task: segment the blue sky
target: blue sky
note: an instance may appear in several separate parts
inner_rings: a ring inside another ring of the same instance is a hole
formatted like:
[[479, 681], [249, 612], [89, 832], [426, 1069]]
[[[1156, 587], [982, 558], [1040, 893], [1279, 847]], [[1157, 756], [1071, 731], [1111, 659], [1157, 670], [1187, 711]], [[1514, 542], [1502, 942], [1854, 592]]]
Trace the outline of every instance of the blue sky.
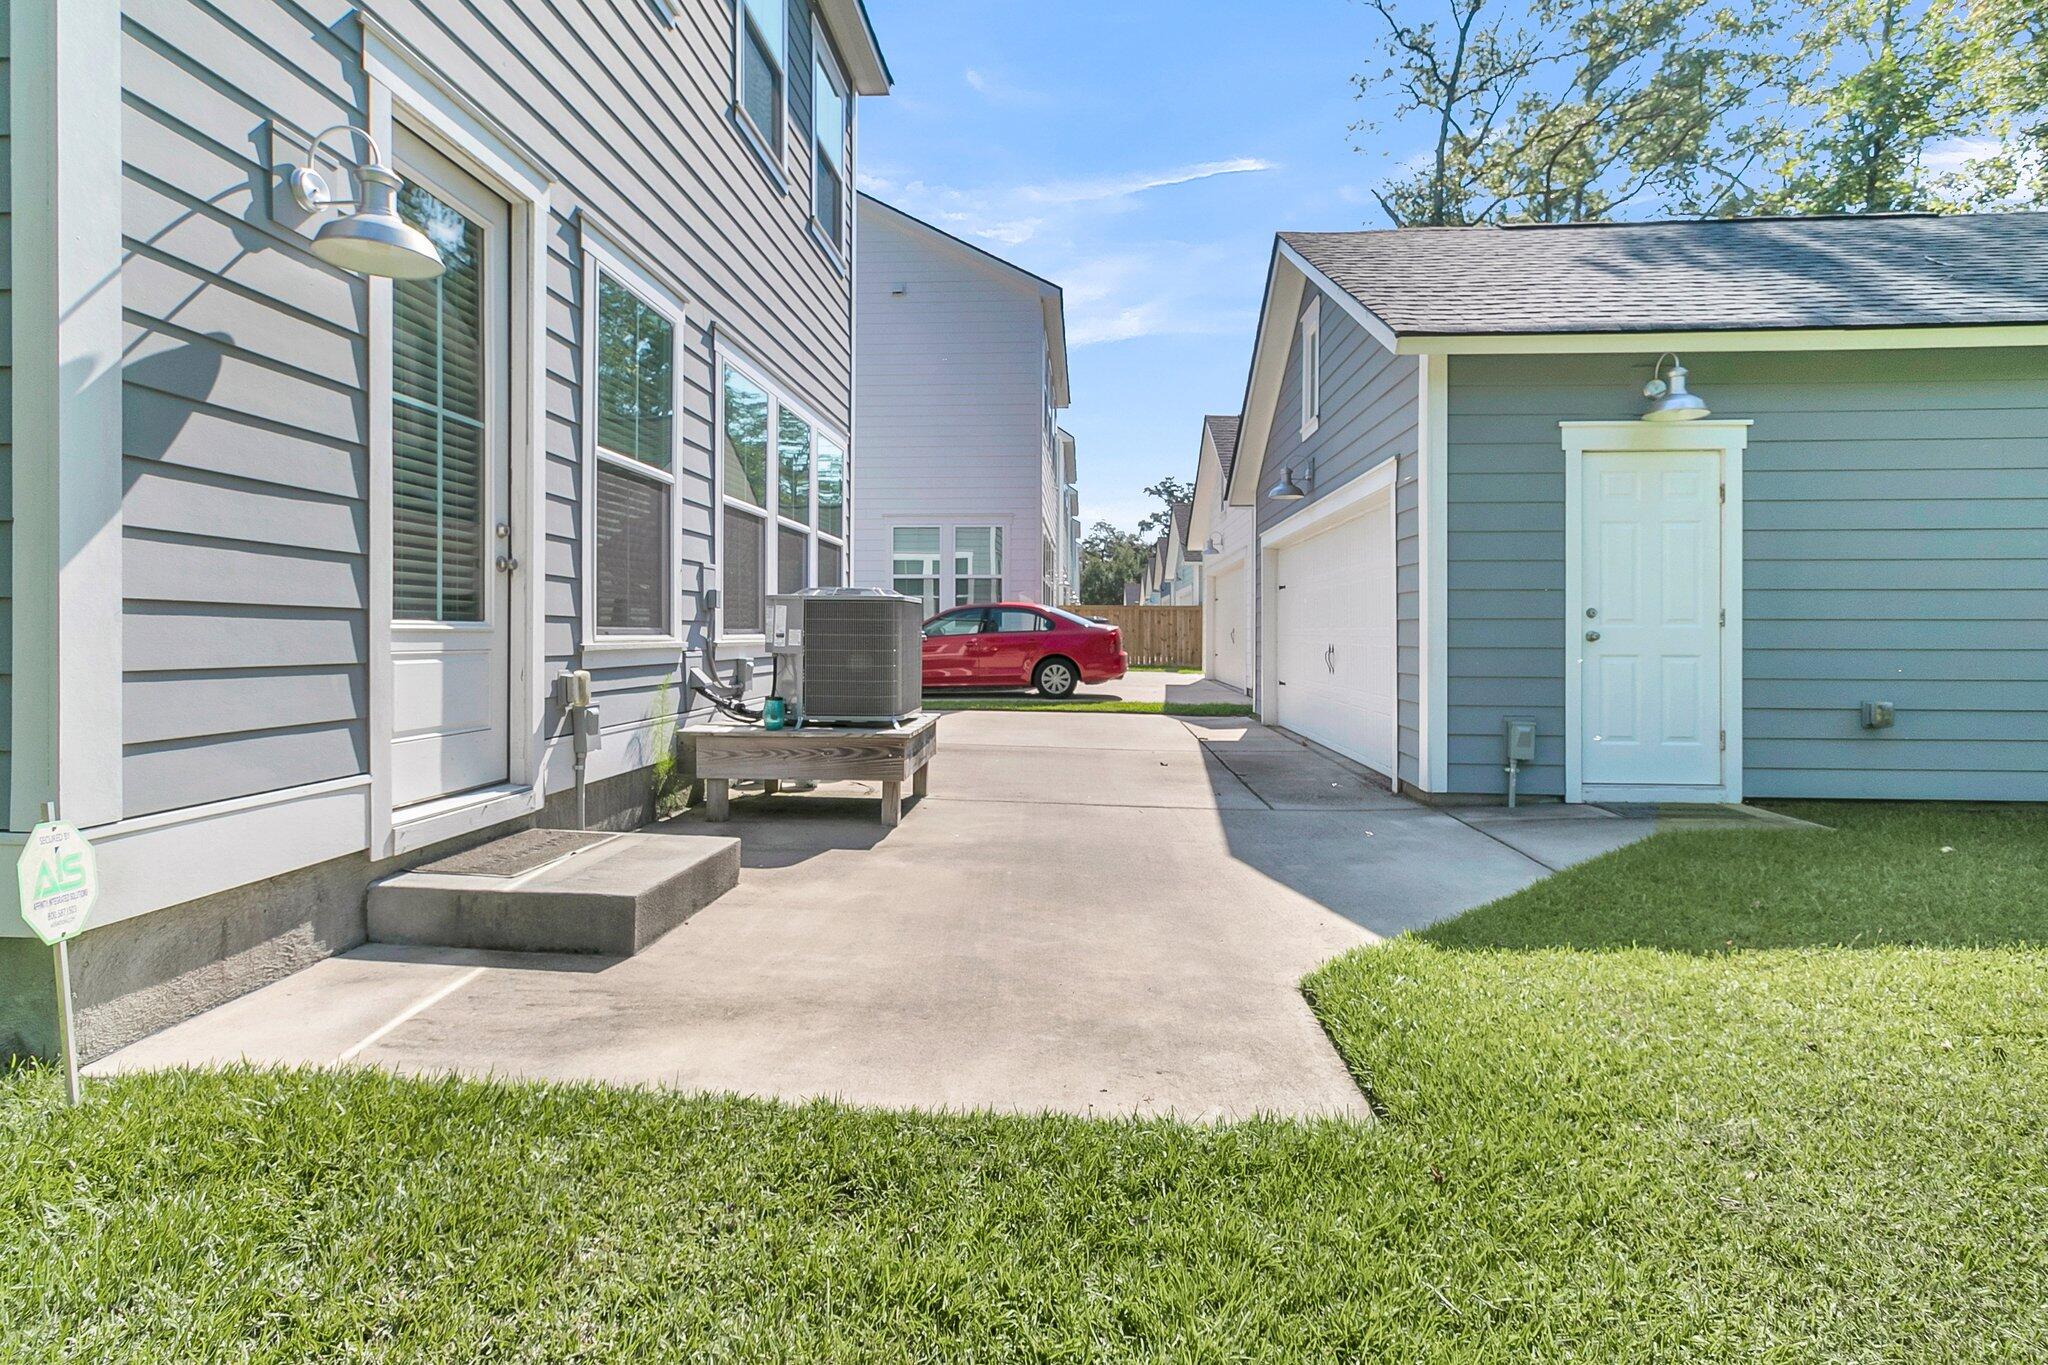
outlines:
[[1063, 420], [1079, 442], [1083, 519], [1129, 526], [1150, 509], [1140, 490], [1166, 473], [1192, 481], [1202, 414], [1238, 410], [1273, 232], [1384, 225], [1368, 190], [1388, 165], [1418, 150], [1420, 134], [1391, 135], [1371, 152], [1355, 151], [1351, 123], [1391, 112], [1388, 99], [1371, 108], [1352, 97], [1351, 74], [1380, 67], [1370, 13], [1350, 0], [869, 0], [870, 13], [898, 83], [891, 97], [862, 101], [859, 177], [868, 190], [1065, 287], [1075, 402]]

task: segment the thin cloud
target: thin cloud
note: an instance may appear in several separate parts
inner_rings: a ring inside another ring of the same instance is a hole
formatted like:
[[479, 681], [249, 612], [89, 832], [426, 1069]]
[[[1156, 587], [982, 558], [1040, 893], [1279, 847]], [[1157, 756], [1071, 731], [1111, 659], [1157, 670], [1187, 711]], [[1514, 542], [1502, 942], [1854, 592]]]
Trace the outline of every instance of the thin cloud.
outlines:
[[1010, 83], [999, 76], [970, 67], [963, 72], [964, 83], [991, 104], [1030, 107], [1043, 107], [1052, 103], [1051, 97], [1043, 92]]
[[1074, 205], [1107, 203], [1127, 199], [1153, 190], [1193, 183], [1218, 177], [1266, 172], [1276, 169], [1275, 163], [1252, 157], [1239, 157], [1226, 160], [1199, 163], [1163, 171], [1138, 173], [1122, 176], [1057, 182], [1020, 188], [1016, 193], [1026, 201], [1051, 205]]

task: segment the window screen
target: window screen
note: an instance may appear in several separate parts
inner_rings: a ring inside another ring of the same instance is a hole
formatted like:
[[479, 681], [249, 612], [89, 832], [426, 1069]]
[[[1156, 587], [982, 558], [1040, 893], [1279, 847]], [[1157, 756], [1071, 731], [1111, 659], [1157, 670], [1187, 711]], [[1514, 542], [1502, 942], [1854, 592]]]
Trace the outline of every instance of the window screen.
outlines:
[[405, 621], [474, 622], [484, 620], [484, 385], [485, 337], [481, 232], [477, 226], [417, 184], [407, 183], [399, 194], [400, 215], [428, 234], [442, 253], [445, 269], [436, 279], [395, 281], [392, 298], [393, 552], [393, 617]]
[[722, 582], [723, 600], [723, 630], [730, 634], [757, 634], [764, 629], [764, 575], [765, 523], [762, 517], [728, 505], [724, 510]]
[[668, 539], [670, 489], [668, 484], [633, 475], [611, 464], [600, 464], [596, 472], [593, 516], [595, 557], [594, 587], [596, 626], [600, 632], [662, 634], [668, 632], [670, 594]]
[[782, 527], [779, 532], [777, 591], [781, 593], [797, 592], [809, 587], [807, 558], [808, 536], [804, 532]]
[[843, 552], [840, 546], [821, 540], [818, 544], [818, 587], [843, 587]]
[[741, 101], [747, 115], [772, 148], [780, 150], [782, 129], [782, 75], [785, 23], [784, 0], [741, 0], [740, 85]]

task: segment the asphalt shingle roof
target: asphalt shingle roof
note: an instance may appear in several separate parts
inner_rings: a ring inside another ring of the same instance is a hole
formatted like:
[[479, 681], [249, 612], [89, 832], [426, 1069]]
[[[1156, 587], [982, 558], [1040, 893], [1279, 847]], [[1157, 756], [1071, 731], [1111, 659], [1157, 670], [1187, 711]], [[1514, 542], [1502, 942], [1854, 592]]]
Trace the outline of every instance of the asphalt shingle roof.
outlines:
[[1241, 418], [1235, 415], [1210, 415], [1205, 417], [1205, 429], [1218, 450], [1223, 481], [1227, 486], [1234, 463]]
[[2048, 212], [1944, 216], [1891, 215], [1526, 227], [1419, 228], [1345, 233], [1283, 233], [1281, 239], [1400, 334], [1430, 335], [1892, 327], [2048, 323]]

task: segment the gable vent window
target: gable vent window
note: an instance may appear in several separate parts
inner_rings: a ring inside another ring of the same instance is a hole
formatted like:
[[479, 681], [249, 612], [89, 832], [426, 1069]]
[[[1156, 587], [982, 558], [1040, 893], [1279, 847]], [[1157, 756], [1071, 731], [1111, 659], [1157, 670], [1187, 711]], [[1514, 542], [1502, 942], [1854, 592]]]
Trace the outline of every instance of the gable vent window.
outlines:
[[1300, 362], [1301, 415], [1300, 434], [1304, 440], [1313, 434], [1320, 426], [1322, 369], [1321, 364], [1320, 297], [1312, 301], [1302, 317], [1299, 348]]

